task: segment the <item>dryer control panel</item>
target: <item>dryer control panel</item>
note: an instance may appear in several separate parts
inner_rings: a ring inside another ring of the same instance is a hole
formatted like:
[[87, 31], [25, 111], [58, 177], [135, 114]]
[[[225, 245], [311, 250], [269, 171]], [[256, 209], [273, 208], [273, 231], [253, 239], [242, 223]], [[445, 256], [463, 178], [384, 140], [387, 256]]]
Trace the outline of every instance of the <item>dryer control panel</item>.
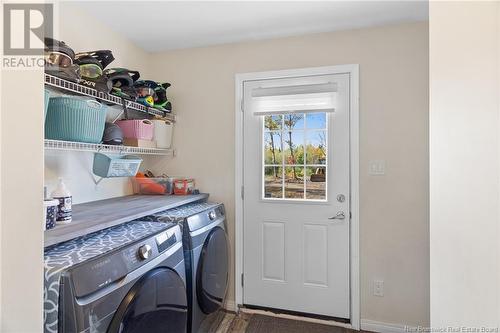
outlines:
[[214, 222], [225, 218], [225, 214], [224, 205], [220, 204], [212, 208], [191, 216], [187, 218], [187, 222], [189, 227], [190, 232], [197, 230]]

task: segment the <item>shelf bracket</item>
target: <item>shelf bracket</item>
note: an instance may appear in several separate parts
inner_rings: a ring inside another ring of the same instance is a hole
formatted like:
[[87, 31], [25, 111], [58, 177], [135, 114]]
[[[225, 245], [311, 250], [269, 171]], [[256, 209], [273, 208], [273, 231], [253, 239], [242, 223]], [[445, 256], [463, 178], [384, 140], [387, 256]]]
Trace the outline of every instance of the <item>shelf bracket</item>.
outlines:
[[127, 102], [126, 102], [125, 98], [122, 97], [121, 99], [122, 99], [123, 112], [125, 115], [125, 119], [129, 119], [128, 116], [127, 106]]
[[93, 173], [90, 173], [93, 181], [96, 187], [97, 187], [104, 178], [102, 177], [97, 177], [97, 179]]

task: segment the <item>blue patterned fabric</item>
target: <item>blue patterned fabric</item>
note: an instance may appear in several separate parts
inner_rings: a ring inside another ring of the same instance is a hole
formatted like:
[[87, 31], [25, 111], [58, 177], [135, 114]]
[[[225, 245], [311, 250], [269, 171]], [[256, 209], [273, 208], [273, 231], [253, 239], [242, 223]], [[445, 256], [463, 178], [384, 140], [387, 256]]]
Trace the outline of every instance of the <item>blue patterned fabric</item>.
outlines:
[[191, 216], [219, 205], [219, 203], [209, 202], [203, 202], [199, 203], [194, 203], [163, 211], [155, 214], [140, 218], [136, 221], [142, 221], [163, 222], [170, 221], [174, 222], [179, 221], [187, 217]]
[[70, 267], [96, 257], [100, 255], [171, 227], [171, 224], [160, 223], [141, 221], [134, 221], [113, 227], [84, 236], [46, 248], [44, 256], [44, 333], [58, 333], [59, 290], [60, 278], [61, 273]]

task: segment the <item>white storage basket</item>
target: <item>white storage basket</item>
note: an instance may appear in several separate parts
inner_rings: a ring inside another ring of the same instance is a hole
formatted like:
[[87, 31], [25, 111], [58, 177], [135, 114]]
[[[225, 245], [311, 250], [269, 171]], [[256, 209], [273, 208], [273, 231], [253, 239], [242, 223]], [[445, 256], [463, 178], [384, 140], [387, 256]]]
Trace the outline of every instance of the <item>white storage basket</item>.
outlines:
[[164, 119], [153, 119], [152, 121], [154, 125], [154, 139], [156, 142], [158, 148], [162, 148], [166, 149], [171, 148], [173, 131], [173, 124], [171, 121]]

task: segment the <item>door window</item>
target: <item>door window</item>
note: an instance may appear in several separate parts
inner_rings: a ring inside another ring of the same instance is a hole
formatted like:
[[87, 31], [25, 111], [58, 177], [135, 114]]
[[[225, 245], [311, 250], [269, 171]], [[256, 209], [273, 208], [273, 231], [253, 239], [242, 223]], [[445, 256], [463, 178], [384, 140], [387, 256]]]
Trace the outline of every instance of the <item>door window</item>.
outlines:
[[290, 200], [327, 201], [327, 172], [328, 154], [327, 150], [328, 134], [328, 117], [326, 111], [316, 113], [295, 113], [267, 115], [263, 117], [262, 133], [263, 137], [263, 159], [262, 176], [263, 184], [262, 199], [267, 200]]

